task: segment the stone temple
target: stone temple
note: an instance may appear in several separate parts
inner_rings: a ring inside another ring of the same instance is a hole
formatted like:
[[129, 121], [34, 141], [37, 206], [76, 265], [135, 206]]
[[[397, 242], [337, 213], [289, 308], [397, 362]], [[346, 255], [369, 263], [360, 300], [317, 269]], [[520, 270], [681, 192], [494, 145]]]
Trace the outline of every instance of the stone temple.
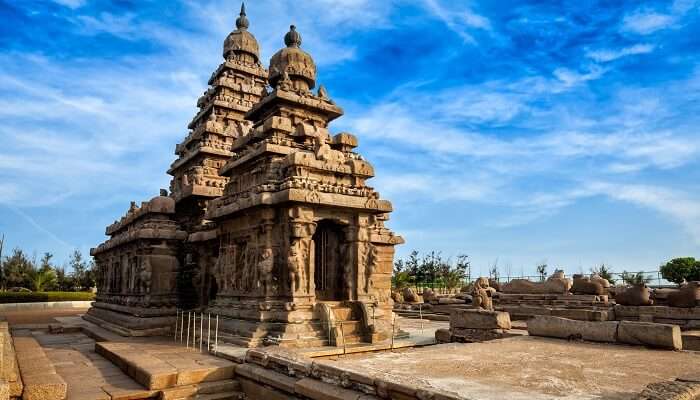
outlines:
[[293, 25], [283, 39], [286, 46], [273, 55], [266, 70], [260, 61], [259, 44], [249, 30], [249, 23], [243, 6], [235, 28], [224, 41], [222, 62], [209, 79], [209, 88], [197, 101], [199, 110], [188, 126], [189, 134], [175, 149], [176, 158], [167, 173], [173, 176], [169, 190], [140, 205], [132, 203], [126, 215], [105, 229], [109, 239], [92, 250], [98, 270], [98, 290], [95, 302], [84, 318], [127, 336], [162, 335], [173, 328], [177, 309], [199, 310], [220, 315], [219, 340], [247, 346], [274, 344], [292, 347], [380, 341], [392, 336], [391, 276], [395, 246], [404, 240], [384, 226], [393, 207], [366, 183], [374, 174], [373, 166], [355, 151], [359, 139], [348, 132], [331, 134], [328, 123], [343, 115], [343, 110], [331, 99], [323, 85], [317, 85], [315, 60], [301, 48], [303, 38]]

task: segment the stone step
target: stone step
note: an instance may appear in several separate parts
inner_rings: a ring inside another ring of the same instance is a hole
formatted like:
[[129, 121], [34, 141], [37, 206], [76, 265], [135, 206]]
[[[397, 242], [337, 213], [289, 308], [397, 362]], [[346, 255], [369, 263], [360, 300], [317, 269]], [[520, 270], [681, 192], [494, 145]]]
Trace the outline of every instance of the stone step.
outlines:
[[237, 391], [231, 391], [227, 392], [214, 394], [201, 394], [191, 398], [193, 400], [238, 400], [246, 398], [244, 393]]
[[353, 312], [352, 308], [348, 307], [334, 307], [333, 312], [337, 321], [348, 321], [356, 319]]
[[348, 336], [354, 334], [362, 334], [362, 323], [359, 321], [338, 321], [339, 325], [338, 324], [339, 329], [342, 323], [342, 330], [345, 336]]
[[[147, 348], [138, 346], [138, 344], [98, 342], [95, 345], [95, 351], [114, 363], [133, 379], [147, 388], [153, 390], [160, 390], [179, 386], [194, 385], [209, 382], [230, 379], [234, 377], [234, 364], [228, 361], [208, 355], [204, 355], [185, 349], [180, 346], [163, 345], [158, 348], [158, 352], [149, 353]], [[190, 353], [194, 355], [190, 358], [184, 357]]]

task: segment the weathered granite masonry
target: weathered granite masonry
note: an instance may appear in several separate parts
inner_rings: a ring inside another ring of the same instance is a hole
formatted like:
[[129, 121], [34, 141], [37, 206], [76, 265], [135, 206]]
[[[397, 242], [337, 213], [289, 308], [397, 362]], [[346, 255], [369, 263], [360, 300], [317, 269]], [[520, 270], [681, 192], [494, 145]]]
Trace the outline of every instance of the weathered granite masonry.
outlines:
[[244, 345], [278, 344], [288, 346], [340, 344], [356, 341], [376, 342], [391, 336], [392, 304], [390, 289], [394, 247], [404, 241], [384, 226], [393, 207], [365, 182], [374, 176], [373, 166], [355, 151], [359, 139], [348, 132], [332, 134], [327, 124], [344, 114], [321, 84], [316, 91], [316, 68], [313, 58], [301, 49], [302, 37], [293, 25], [283, 40], [286, 46], [272, 56], [268, 70], [261, 65], [258, 42], [248, 30], [250, 23], [242, 7], [235, 29], [225, 40], [223, 55], [225, 60], [213, 74], [208, 89], [198, 101], [199, 111], [190, 124], [190, 133], [176, 148], [177, 159], [168, 171], [173, 177], [169, 191], [138, 207], [134, 203], [126, 216], [106, 229], [110, 239], [92, 251], [99, 270], [98, 298], [86, 318], [126, 335], [158, 334], [172, 326], [175, 308], [197, 308], [224, 316], [220, 331], [220, 339]]

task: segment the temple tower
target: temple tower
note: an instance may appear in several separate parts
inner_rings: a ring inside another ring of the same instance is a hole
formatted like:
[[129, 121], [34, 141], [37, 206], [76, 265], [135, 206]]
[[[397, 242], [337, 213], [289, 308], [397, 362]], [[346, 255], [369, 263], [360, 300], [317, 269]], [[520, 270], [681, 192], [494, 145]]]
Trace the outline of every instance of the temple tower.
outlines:
[[[232, 147], [233, 156], [218, 172], [229, 179], [222, 197], [210, 201], [205, 217], [218, 225], [219, 255], [214, 271], [218, 291], [209, 311], [229, 316], [223, 323], [224, 339], [244, 345], [277, 344], [291, 346], [338, 344], [344, 340], [375, 342], [391, 336], [391, 314], [390, 284], [393, 262], [394, 246], [404, 241], [384, 227], [392, 205], [365, 183], [374, 174], [373, 167], [353, 150], [358, 144], [357, 138], [349, 133], [330, 134], [328, 123], [344, 113], [329, 97], [322, 85], [315, 94], [310, 91], [316, 86], [316, 68], [312, 57], [301, 49], [301, 36], [292, 25], [284, 39], [286, 46], [270, 59], [269, 82], [274, 90], [258, 102], [245, 116], [253, 123], [249, 133], [236, 139]], [[346, 336], [336, 321], [345, 321]]]
[[259, 61], [259, 45], [254, 36], [248, 31], [249, 22], [242, 4], [240, 14], [236, 21], [236, 29], [228, 35], [224, 42], [223, 53], [224, 62], [215, 70], [208, 82], [210, 87], [198, 100], [199, 111], [188, 126], [191, 131], [184, 141], [176, 146], [177, 160], [173, 162], [168, 172], [173, 178], [170, 185], [171, 195], [176, 201], [177, 219], [190, 234], [181, 251], [182, 262], [178, 282], [181, 308], [189, 308], [206, 303], [216, 290], [211, 281], [211, 267], [219, 254], [215, 228], [203, 218], [207, 201], [221, 196], [229, 177], [219, 175], [219, 170], [232, 155], [231, 147], [235, 139], [244, 135], [250, 130], [251, 122], [244, 119], [245, 114], [266, 94], [267, 72]]
[[172, 163], [168, 173], [173, 176], [170, 189], [173, 197], [177, 203], [178, 216], [185, 226], [189, 227], [201, 223], [206, 201], [221, 196], [228, 178], [220, 175], [218, 171], [232, 155], [231, 146], [235, 139], [246, 134], [250, 127], [250, 122], [244, 119], [245, 114], [266, 94], [267, 72], [259, 62], [259, 45], [254, 36], [248, 31], [249, 23], [242, 4], [239, 18], [236, 21], [236, 30], [230, 33], [224, 42], [223, 51], [224, 62], [214, 71], [208, 83], [210, 87], [198, 100], [197, 105], [199, 110], [188, 126], [190, 133], [176, 148], [175, 153], [179, 158]]

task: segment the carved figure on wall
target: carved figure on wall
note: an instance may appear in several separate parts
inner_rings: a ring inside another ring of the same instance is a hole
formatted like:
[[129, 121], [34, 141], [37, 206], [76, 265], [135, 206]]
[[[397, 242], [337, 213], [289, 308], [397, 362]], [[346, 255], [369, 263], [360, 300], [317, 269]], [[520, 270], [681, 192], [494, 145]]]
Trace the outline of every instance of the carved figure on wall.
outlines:
[[274, 254], [272, 248], [266, 248], [261, 252], [260, 259], [257, 264], [257, 269], [260, 274], [264, 293], [268, 294], [272, 291], [273, 287], [273, 273], [272, 275], [274, 264]]
[[488, 278], [484, 277], [479, 277], [475, 282], [473, 286], [472, 293], [472, 303], [475, 308], [493, 311], [492, 295], [492, 291], [490, 287]]
[[303, 269], [302, 262], [299, 252], [298, 247], [298, 239], [292, 242], [289, 248], [287, 259], [287, 263], [289, 271], [289, 281], [290, 289], [292, 293], [296, 293], [300, 289], [302, 281], [302, 277], [301, 277]]
[[378, 263], [378, 252], [377, 247], [371, 244], [368, 244], [368, 249], [365, 266], [366, 266], [365, 279], [365, 293], [368, 293], [372, 282], [372, 278], [377, 269]]
[[143, 261], [140, 265], [139, 278], [140, 286], [139, 291], [143, 294], [150, 294], [151, 289], [152, 269], [149, 257], [144, 257]]

